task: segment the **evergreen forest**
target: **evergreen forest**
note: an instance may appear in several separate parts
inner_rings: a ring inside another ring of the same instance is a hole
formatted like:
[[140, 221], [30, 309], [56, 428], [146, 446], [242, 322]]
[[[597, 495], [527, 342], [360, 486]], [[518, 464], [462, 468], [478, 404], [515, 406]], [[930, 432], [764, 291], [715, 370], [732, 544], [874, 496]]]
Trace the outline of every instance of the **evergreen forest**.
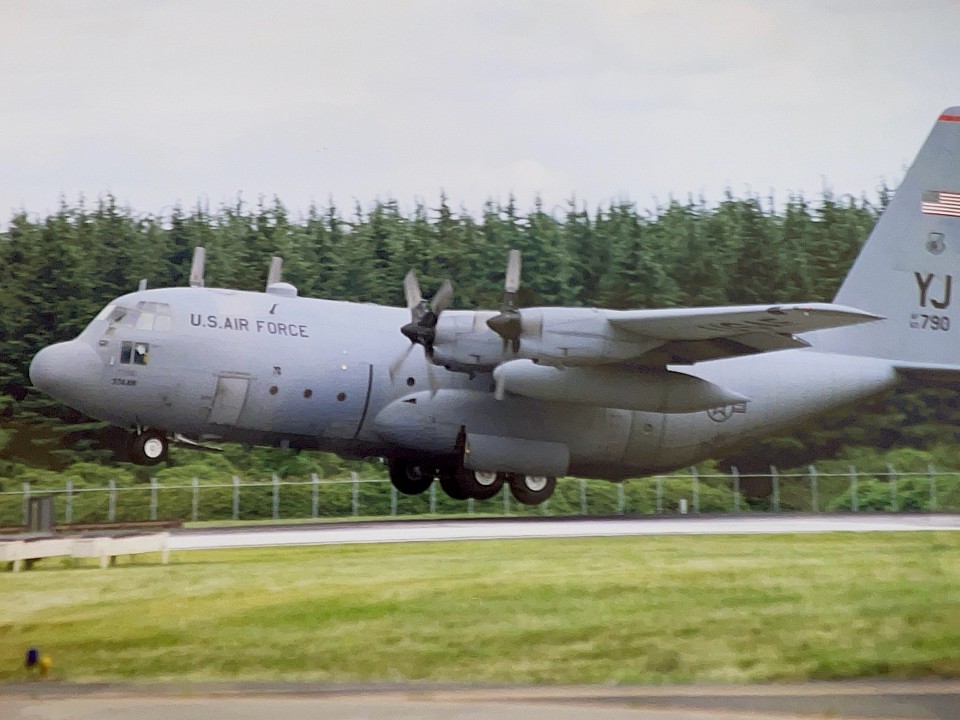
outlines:
[[[44, 218], [20, 211], [7, 221], [0, 237], [0, 480], [11, 485], [75, 468], [111, 467], [117, 432], [30, 390], [27, 369], [32, 355], [44, 345], [73, 337], [114, 297], [134, 290], [142, 277], [153, 287], [186, 285], [194, 246], [207, 247], [206, 286], [262, 290], [271, 254], [284, 258], [284, 279], [297, 286], [302, 296], [402, 305], [402, 277], [415, 267], [426, 295], [450, 277], [456, 290], [453, 308], [494, 308], [499, 305], [508, 248], [523, 252], [522, 306], [555, 305], [636, 308], [830, 300], [890, 197], [883, 187], [874, 199], [822, 193], [815, 201], [796, 195], [783, 203], [770, 198], [727, 196], [715, 205], [692, 199], [647, 209], [622, 200], [592, 210], [572, 199], [563, 207], [521, 209], [514, 200], [486, 203], [477, 215], [452, 206], [445, 196], [405, 212], [395, 200], [351, 208], [313, 207], [304, 215], [291, 213], [279, 200], [177, 209], [161, 217], [137, 213], [108, 196], [96, 202], [64, 203]], [[955, 451], [960, 400], [953, 389], [903, 387], [868, 407], [837, 415], [718, 461], [735, 464], [744, 472], [797, 467], [813, 461], [881, 456], [893, 450], [946, 469], [960, 468], [960, 454]], [[319, 474], [330, 477], [359, 467], [331, 456], [264, 449], [242, 452], [237, 449], [215, 456], [183, 450], [171, 452], [171, 465], [209, 466], [246, 476]], [[114, 470], [137, 474], [152, 471], [127, 465]], [[371, 463], [363, 471], [383, 473], [381, 466]]]

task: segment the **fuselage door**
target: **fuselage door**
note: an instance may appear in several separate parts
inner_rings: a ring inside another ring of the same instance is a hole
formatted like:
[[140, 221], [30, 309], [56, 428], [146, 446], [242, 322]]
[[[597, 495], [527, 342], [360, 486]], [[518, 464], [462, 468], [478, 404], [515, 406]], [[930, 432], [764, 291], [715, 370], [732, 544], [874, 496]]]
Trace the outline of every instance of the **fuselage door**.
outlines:
[[249, 376], [233, 374], [222, 374], [218, 378], [213, 404], [208, 419], [209, 423], [219, 425], [236, 425], [246, 399], [250, 382]]

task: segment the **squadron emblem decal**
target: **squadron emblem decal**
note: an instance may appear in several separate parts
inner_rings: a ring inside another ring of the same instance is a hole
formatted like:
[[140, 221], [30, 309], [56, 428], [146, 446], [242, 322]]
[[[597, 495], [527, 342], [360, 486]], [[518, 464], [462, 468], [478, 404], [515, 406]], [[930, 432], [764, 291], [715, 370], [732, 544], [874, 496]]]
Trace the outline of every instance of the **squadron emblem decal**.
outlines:
[[945, 249], [946, 245], [943, 233], [935, 232], [930, 232], [925, 246], [929, 253], [936, 255], [942, 254]]
[[742, 414], [747, 412], [747, 402], [741, 402], [735, 404], [708, 409], [706, 412], [709, 418], [713, 421], [719, 423], [727, 421], [735, 414]]

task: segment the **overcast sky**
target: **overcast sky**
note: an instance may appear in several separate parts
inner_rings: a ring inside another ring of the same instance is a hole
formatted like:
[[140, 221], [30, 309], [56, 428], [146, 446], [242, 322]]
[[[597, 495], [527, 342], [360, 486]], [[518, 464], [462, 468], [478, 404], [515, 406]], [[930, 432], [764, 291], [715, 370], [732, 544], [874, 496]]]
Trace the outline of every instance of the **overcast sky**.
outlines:
[[813, 0], [457, 1], [104, 1], [0, 0], [0, 222], [20, 208], [41, 216], [66, 201], [112, 194], [139, 213], [168, 213], [173, 206], [277, 196], [297, 215], [332, 198], [342, 210], [394, 198], [407, 210], [421, 199], [434, 208], [443, 189], [454, 206], [476, 212], [486, 199], [504, 200], [513, 192], [525, 211], [539, 194], [549, 210], [574, 196], [591, 207], [626, 198], [647, 209], [671, 197], [704, 196], [712, 203], [729, 187], [735, 195], [803, 192], [817, 197], [826, 183], [838, 193], [873, 196], [880, 182], [898, 183], [940, 111], [960, 102], [960, 3], [956, 0]]

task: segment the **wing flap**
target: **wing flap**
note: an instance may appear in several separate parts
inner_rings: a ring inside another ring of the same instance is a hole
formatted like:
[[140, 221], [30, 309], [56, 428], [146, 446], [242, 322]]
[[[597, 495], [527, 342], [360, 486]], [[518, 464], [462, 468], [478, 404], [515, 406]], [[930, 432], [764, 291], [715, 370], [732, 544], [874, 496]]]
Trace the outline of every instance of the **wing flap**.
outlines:
[[607, 319], [614, 327], [649, 338], [688, 341], [740, 336], [758, 332], [791, 335], [879, 320], [884, 318], [855, 308], [827, 303], [810, 303], [799, 305], [767, 305], [615, 311], [607, 311]]
[[648, 340], [661, 340], [660, 345], [637, 358], [638, 363], [647, 365], [688, 364], [716, 359], [762, 353], [771, 351], [809, 347], [809, 343], [796, 335], [817, 330], [840, 327], [884, 319], [879, 316], [849, 307], [826, 303], [810, 303], [799, 305], [770, 305], [619, 311], [608, 311], [607, 319], [613, 327]]

